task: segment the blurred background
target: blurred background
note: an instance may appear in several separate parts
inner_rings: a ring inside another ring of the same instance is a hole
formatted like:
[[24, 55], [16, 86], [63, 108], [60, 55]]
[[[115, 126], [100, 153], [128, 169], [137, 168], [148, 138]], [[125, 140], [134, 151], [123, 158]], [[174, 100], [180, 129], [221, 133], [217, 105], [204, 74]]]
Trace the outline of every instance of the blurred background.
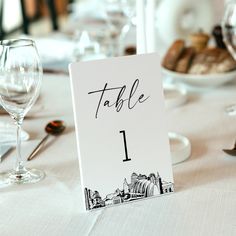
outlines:
[[[65, 27], [71, 14], [78, 14], [80, 10], [80, 6], [81, 4], [81, 11], [87, 4], [87, 7], [91, 12], [94, 8], [94, 14], [98, 13], [99, 10], [102, 15], [102, 5], [106, 5], [108, 3], [117, 2], [113, 0], [54, 0], [0, 0], [1, 7], [1, 11], [0, 28], [1, 38], [7, 37], [13, 35], [17, 35], [11, 33], [19, 33], [22, 31], [34, 35], [40, 35], [49, 33], [51, 29], [57, 30]], [[214, 21], [219, 22], [222, 16], [224, 4], [225, 0], [204, 0], [203, 2], [208, 2], [212, 3], [212, 7], [214, 11]], [[134, 0], [121, 0], [125, 8], [125, 2], [128, 2], [135, 7]], [[159, 5], [162, 2], [168, 2], [168, 0], [158, 0], [156, 1]], [[182, 1], [176, 0], [172, 0], [173, 3], [177, 3], [181, 5]], [[99, 4], [101, 8], [96, 8]], [[194, 0], [191, 4], [195, 5]], [[200, 0], [198, 5], [202, 2]], [[191, 0], [187, 1], [191, 3]]]
[[19, 35], [23, 33], [33, 35], [44, 35], [48, 33], [52, 30], [59, 30], [59, 25], [63, 26], [66, 21], [69, 12], [67, 7], [74, 1], [64, 0], [6, 0], [0, 0], [1, 8], [1, 12], [0, 27], [1, 39]]
[[[39, 51], [44, 63], [53, 67], [51, 59], [63, 68], [59, 61], [69, 61], [93, 59], [108, 57], [113, 56], [136, 54], [136, 0], [0, 0], [0, 40], [4, 39], [22, 37], [30, 37], [36, 40]], [[156, 49], [162, 56], [176, 38], [181, 38], [186, 39], [188, 35], [201, 29], [206, 33], [210, 33], [215, 25], [220, 23], [223, 13], [225, 0], [157, 0], [155, 5]], [[68, 63], [64, 63], [64, 68], [67, 68]]]

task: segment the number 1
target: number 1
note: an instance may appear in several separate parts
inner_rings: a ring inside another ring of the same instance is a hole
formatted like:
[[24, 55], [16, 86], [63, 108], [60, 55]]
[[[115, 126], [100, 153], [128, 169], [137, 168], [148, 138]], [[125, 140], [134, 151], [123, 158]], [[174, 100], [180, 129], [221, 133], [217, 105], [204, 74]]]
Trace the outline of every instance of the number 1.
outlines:
[[126, 131], [122, 130], [119, 132], [123, 134], [124, 143], [125, 153], [125, 157], [126, 157], [123, 161], [123, 162], [132, 160], [128, 158], [128, 153], [127, 148], [126, 137], [125, 132]]

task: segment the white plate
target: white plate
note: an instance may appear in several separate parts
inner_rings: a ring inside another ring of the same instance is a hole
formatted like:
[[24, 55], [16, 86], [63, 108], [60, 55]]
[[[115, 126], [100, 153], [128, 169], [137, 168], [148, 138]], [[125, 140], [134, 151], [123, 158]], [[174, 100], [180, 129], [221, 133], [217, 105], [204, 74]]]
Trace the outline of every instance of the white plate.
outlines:
[[236, 70], [230, 71], [230, 72], [214, 74], [203, 74], [205, 75], [188, 74], [180, 73], [168, 70], [162, 67], [162, 71], [164, 75], [169, 77], [173, 79], [173, 81], [184, 83], [188, 85], [200, 87], [214, 87], [219, 86], [228, 82], [231, 81], [236, 78]]

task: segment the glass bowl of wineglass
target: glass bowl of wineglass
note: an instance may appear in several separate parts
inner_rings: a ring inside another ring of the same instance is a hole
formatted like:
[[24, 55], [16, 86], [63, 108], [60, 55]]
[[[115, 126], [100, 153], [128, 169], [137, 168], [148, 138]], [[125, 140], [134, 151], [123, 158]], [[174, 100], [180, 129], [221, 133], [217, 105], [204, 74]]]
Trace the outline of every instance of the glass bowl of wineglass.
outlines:
[[17, 154], [15, 166], [12, 170], [0, 173], [0, 187], [4, 187], [8, 185], [15, 184], [34, 183], [39, 181], [44, 178], [45, 175], [43, 171], [25, 168], [21, 153], [21, 125], [26, 114], [31, 108], [35, 102], [39, 94], [42, 81], [42, 67], [34, 41], [29, 39], [15, 39], [11, 40], [6, 40], [0, 41], [0, 104], [9, 114], [14, 121], [17, 130], [16, 134]]
[[129, 21], [128, 15], [130, 11], [127, 11], [127, 0], [106, 0], [105, 3], [105, 10], [108, 22], [110, 26], [111, 32], [111, 40], [112, 46], [113, 56], [118, 56], [122, 53], [120, 51], [121, 49], [121, 44], [122, 32], [126, 24], [127, 25]]
[[[234, 0], [235, 1], [230, 1], [226, 6], [224, 14], [222, 21], [222, 24], [221, 24], [224, 41], [225, 43], [227, 48], [235, 60], [236, 60], [236, 1]], [[236, 115], [236, 103], [226, 107], [225, 111], [230, 115]]]

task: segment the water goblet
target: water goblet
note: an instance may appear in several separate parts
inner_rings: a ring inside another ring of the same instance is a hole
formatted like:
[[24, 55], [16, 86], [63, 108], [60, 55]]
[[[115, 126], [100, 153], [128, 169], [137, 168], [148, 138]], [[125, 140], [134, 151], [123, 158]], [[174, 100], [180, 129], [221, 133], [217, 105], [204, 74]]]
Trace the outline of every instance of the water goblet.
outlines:
[[129, 20], [127, 14], [128, 12], [126, 11], [127, 5], [127, 0], [106, 0], [105, 3], [105, 9], [107, 17], [107, 19], [110, 25], [111, 30], [112, 48], [113, 52], [113, 56], [118, 56], [120, 55], [121, 43], [121, 38], [123, 29], [127, 24]]
[[0, 174], [0, 187], [4, 187], [9, 185], [16, 184], [34, 183], [44, 178], [44, 172], [34, 169], [25, 168], [21, 153], [21, 128], [23, 120], [26, 114], [34, 104], [39, 94], [42, 80], [42, 67], [34, 41], [29, 39], [15, 39], [11, 40], [6, 40], [0, 41], [0, 104], [10, 115], [13, 119], [16, 125], [17, 133], [16, 143], [17, 145], [17, 156], [14, 169]]

